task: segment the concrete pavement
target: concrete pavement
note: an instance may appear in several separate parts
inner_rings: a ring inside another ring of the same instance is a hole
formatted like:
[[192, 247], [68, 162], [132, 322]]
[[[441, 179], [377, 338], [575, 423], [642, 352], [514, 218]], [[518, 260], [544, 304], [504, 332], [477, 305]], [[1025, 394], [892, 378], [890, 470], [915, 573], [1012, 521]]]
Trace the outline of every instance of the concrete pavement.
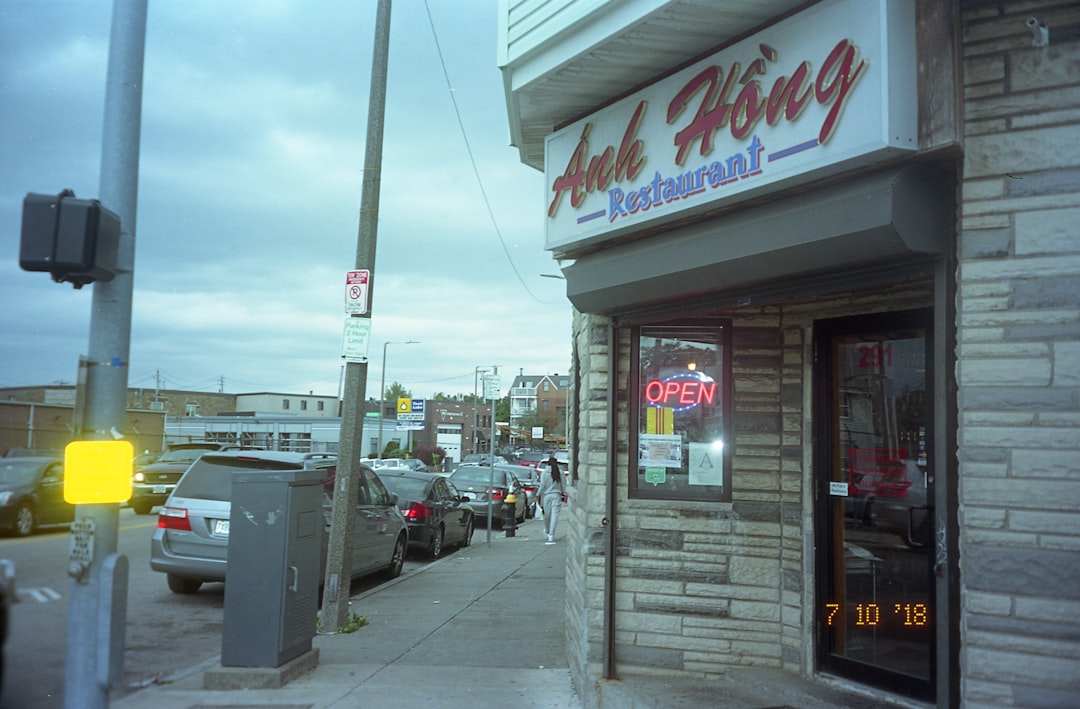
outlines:
[[218, 657], [209, 658], [159, 684], [128, 693], [114, 691], [109, 706], [118, 708], [182, 709], [249, 706], [323, 709], [365, 706], [410, 708], [494, 706], [538, 707], [561, 709], [582, 707], [571, 683], [566, 657], [564, 624], [553, 620], [564, 616], [564, 544], [544, 545], [541, 522], [535, 519], [520, 527], [513, 538], [495, 530], [488, 545], [486, 529], [477, 529], [471, 546], [352, 598], [352, 611], [366, 618], [369, 623], [353, 633], [315, 636], [312, 649], [318, 651], [317, 666], [275, 689], [206, 690], [206, 675], [221, 671]]
[[[352, 610], [369, 622], [354, 633], [316, 635], [312, 646], [318, 663], [275, 689], [207, 689], [221, 683], [219, 657], [208, 658], [156, 685], [133, 691], [114, 691], [109, 705], [118, 709], [201, 709], [251, 707], [302, 709], [349, 709], [360, 707], [407, 709], [495, 707], [581, 709], [584, 705], [571, 680], [566, 657], [565, 614], [565, 537], [560, 537], [555, 545], [545, 545], [541, 520], [529, 520], [511, 537], [495, 530], [488, 545], [486, 528], [475, 533], [473, 545], [352, 598]], [[808, 680], [780, 669], [732, 668], [721, 678], [628, 677], [599, 683], [590, 702], [603, 709], [673, 709], [687, 707], [838, 709], [902, 708], [925, 709], [925, 705], [867, 691], [854, 692], [847, 684]]]

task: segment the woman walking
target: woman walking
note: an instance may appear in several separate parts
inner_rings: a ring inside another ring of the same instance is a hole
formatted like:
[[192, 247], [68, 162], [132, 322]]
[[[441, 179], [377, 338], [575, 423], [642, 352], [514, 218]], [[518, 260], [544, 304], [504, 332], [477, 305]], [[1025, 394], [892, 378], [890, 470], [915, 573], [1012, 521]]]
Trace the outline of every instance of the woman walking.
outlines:
[[555, 544], [554, 536], [562, 503], [565, 499], [565, 489], [557, 460], [552, 454], [548, 461], [548, 469], [542, 474], [539, 486], [538, 495], [542, 512], [546, 537], [546, 544]]

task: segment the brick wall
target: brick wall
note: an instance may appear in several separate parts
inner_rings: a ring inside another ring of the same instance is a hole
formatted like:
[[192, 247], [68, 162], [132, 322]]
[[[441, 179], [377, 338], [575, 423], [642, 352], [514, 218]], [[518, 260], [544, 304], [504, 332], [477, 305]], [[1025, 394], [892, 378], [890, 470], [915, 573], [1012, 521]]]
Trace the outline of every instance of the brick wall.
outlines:
[[[958, 304], [959, 383], [961, 388], [959, 433], [962, 620], [962, 692], [967, 706], [1080, 706], [1080, 7], [1076, 2], [981, 3], [963, 14], [965, 151]], [[1049, 48], [1034, 48], [1024, 20], [1034, 15], [1052, 30]]]

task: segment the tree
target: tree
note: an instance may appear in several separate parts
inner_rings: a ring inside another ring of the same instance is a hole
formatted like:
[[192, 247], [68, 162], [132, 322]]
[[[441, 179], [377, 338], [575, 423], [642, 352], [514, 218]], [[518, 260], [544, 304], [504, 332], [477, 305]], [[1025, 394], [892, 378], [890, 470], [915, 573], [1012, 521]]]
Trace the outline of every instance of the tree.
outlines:
[[386, 389], [384, 397], [385, 401], [395, 401], [399, 398], [412, 398], [411, 392], [404, 387], [401, 383], [395, 381]]
[[556, 429], [559, 420], [557, 414], [553, 411], [545, 411], [535, 410], [527, 413], [520, 417], [516, 425], [526, 429], [530, 429], [538, 426], [543, 428], [545, 434], [560, 433]]
[[443, 448], [435, 446], [417, 446], [413, 452], [413, 457], [423, 461], [430, 469], [435, 470], [441, 469], [442, 462], [446, 457], [446, 452]]

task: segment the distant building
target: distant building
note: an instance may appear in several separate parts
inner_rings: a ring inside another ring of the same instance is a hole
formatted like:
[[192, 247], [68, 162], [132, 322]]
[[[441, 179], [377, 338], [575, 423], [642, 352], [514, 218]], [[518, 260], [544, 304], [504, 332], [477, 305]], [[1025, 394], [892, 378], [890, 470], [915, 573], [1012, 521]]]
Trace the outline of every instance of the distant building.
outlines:
[[[124, 431], [140, 450], [161, 451], [166, 444], [207, 440], [265, 449], [307, 452], [337, 452], [340, 439], [340, 401], [335, 397], [269, 392], [233, 394], [179, 390], [130, 388], [128, 392], [129, 423]], [[423, 421], [398, 423], [394, 401], [384, 401], [380, 434], [379, 401], [369, 400], [365, 406], [361, 456], [376, 455], [392, 443], [409, 452], [418, 446], [443, 448], [447, 461], [460, 461], [466, 454], [491, 451], [492, 409], [490, 404], [426, 400]], [[71, 439], [76, 387], [71, 384], [0, 389], [0, 419], [0, 452], [8, 449], [38, 447], [62, 449]], [[154, 416], [133, 417], [141, 411]]]
[[553, 436], [565, 437], [567, 417], [567, 405], [571, 383], [571, 378], [567, 375], [552, 374], [538, 375], [528, 375], [521, 373], [513, 381], [510, 391], [510, 426], [515, 435], [530, 437], [525, 443], [531, 442], [531, 434], [532, 422], [538, 419], [546, 421], [544, 436]]

